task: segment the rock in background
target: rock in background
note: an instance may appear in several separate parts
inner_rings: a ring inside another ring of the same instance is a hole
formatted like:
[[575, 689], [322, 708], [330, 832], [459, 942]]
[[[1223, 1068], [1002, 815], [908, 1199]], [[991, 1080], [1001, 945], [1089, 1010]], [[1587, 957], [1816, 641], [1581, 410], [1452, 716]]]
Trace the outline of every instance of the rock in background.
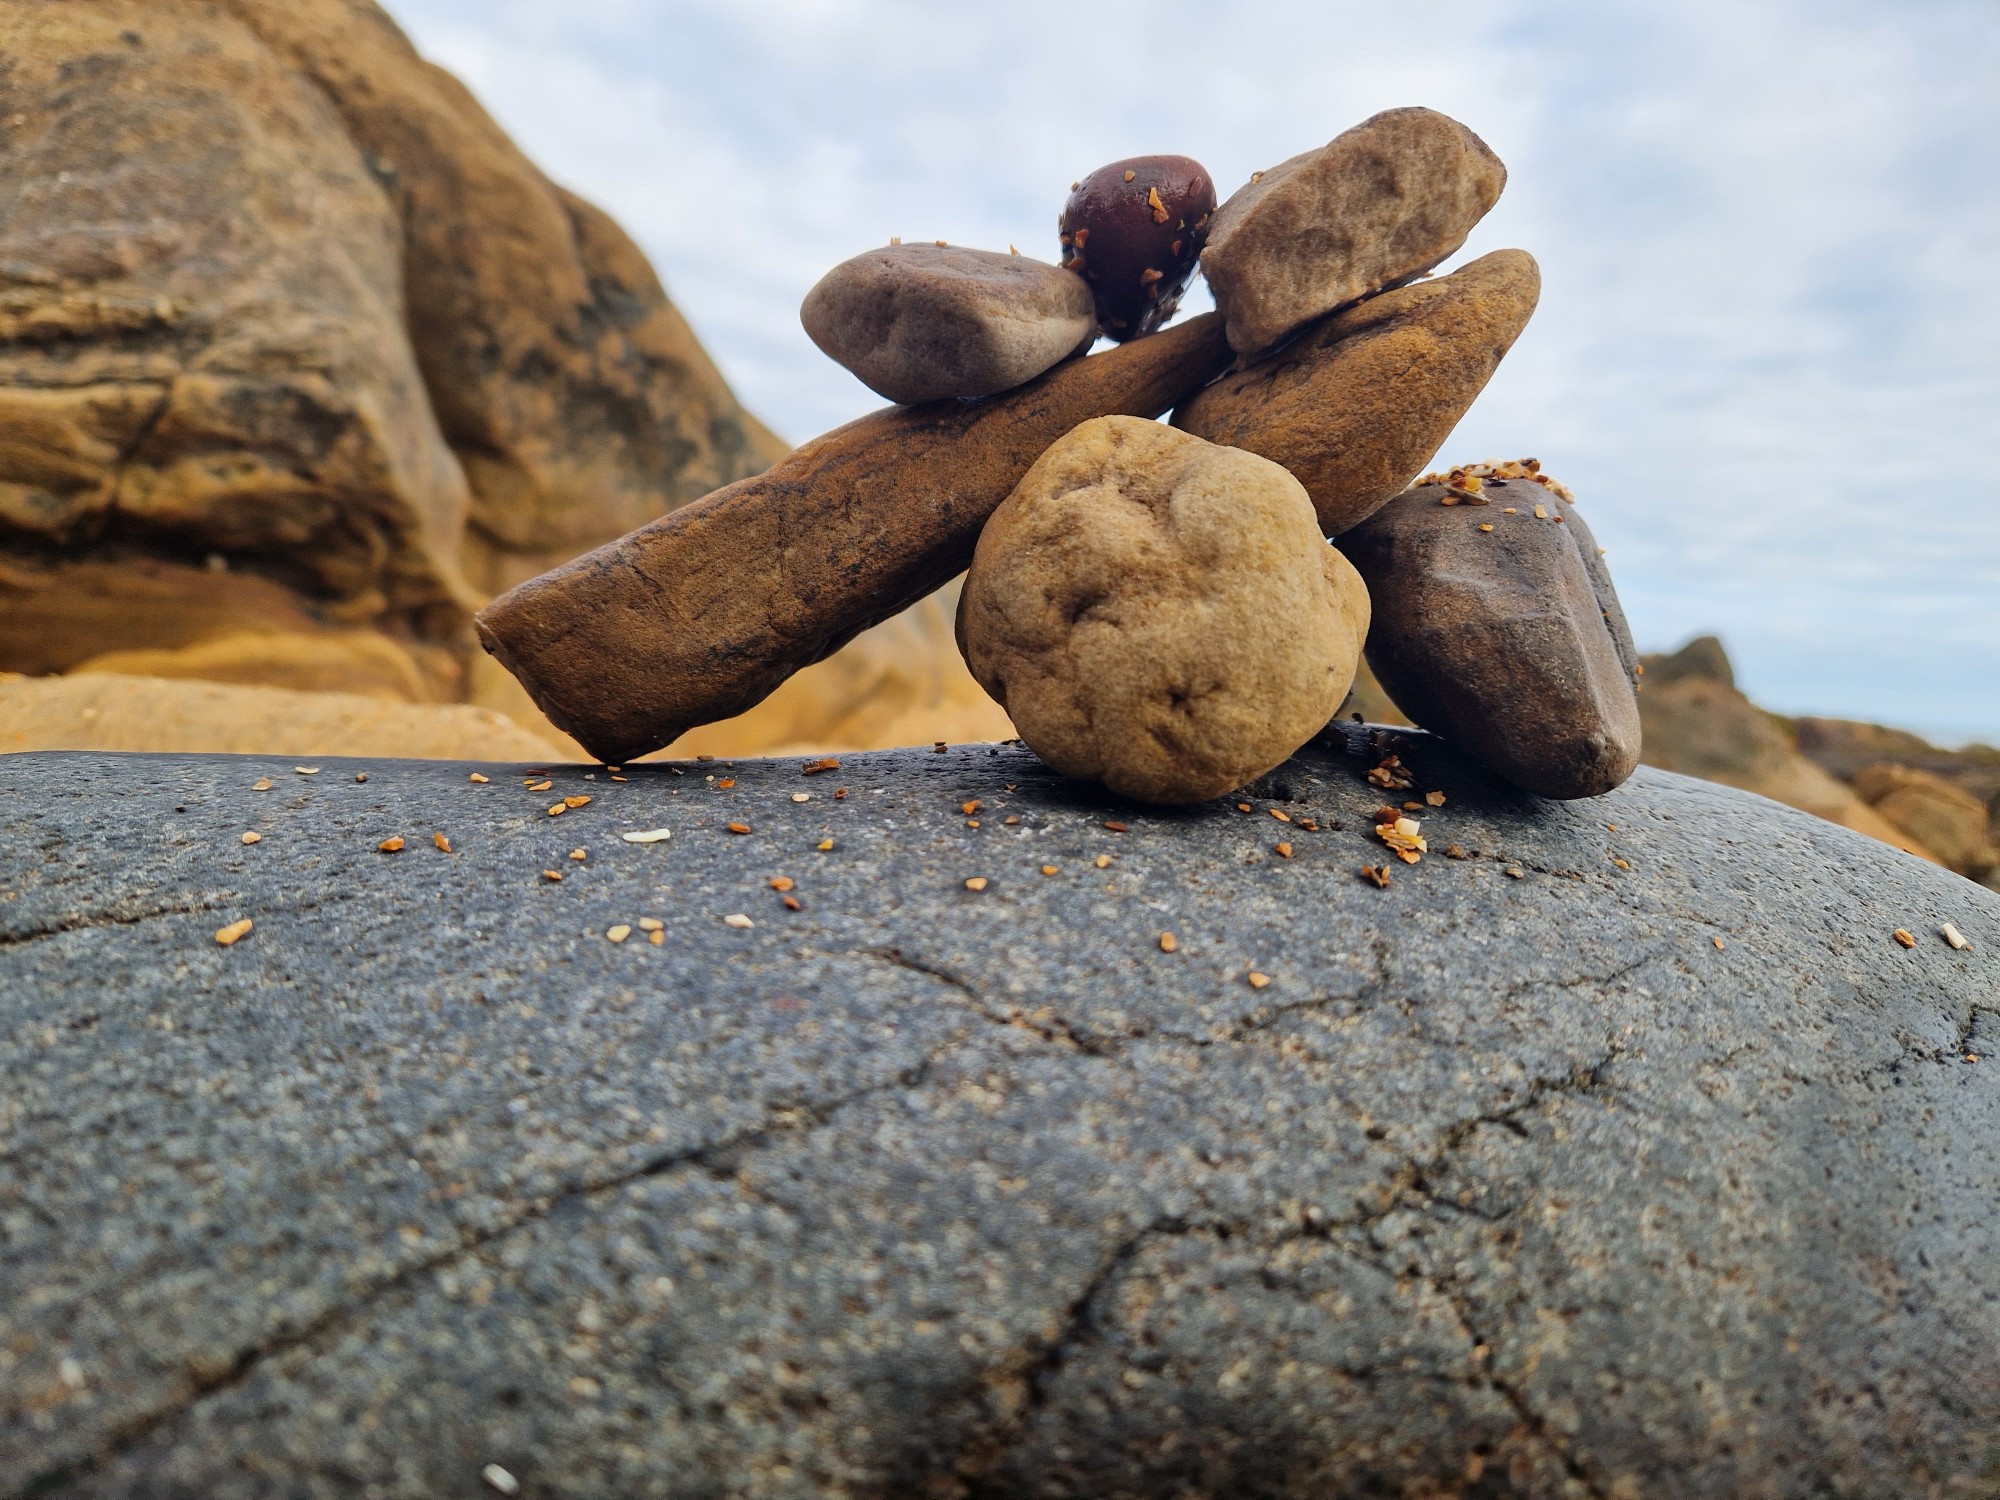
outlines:
[[[607, 216], [546, 180], [453, 77], [425, 62], [372, 0], [182, 7], [149, 0], [0, 2], [0, 120], [10, 164], [0, 183], [0, 670], [41, 675], [96, 670], [493, 705], [554, 737], [513, 681], [475, 647], [465, 623], [483, 597], [771, 463], [785, 447], [738, 404], [638, 250]], [[890, 692], [871, 717], [885, 723], [931, 708], [937, 733], [1007, 732], [955, 661], [947, 603], [864, 639], [755, 723], [711, 727], [708, 740], [736, 752], [799, 739], [866, 742], [847, 695], [872, 682]]]

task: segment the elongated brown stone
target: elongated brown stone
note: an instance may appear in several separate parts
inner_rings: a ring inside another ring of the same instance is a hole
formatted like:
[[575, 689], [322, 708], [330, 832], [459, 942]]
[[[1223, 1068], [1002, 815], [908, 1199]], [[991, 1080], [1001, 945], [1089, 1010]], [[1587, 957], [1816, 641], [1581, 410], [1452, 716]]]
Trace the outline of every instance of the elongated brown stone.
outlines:
[[477, 616], [485, 646], [521, 681], [550, 720], [605, 760], [617, 763], [664, 746], [687, 729], [749, 709], [796, 671], [830, 654], [855, 634], [927, 595], [966, 567], [983, 523], [1048, 446], [1080, 422], [1103, 415], [1157, 416], [1223, 369], [1230, 358], [1218, 315], [1208, 314], [1129, 345], [1066, 363], [1022, 388], [977, 403], [943, 402], [878, 411], [807, 443], [766, 473], [718, 491], [499, 596]]
[[1418, 476], [1487, 382], [1531, 315], [1539, 297], [1539, 271], [1532, 257], [1521, 250], [1501, 250], [1475, 260], [1449, 276], [1383, 293], [1325, 319], [1268, 360], [1229, 375], [1198, 393], [1175, 413], [1174, 424], [1213, 443], [1242, 448], [1282, 464], [1305, 486], [1327, 535], [1337, 535], [1365, 519]]

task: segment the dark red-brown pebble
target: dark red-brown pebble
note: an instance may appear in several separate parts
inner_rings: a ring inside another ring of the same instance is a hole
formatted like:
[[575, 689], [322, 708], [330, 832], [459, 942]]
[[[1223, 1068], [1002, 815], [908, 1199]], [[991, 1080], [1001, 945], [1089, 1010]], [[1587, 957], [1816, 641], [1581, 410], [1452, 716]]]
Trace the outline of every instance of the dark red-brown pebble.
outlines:
[[1188, 157], [1172, 155], [1130, 157], [1097, 169], [1074, 185], [1058, 224], [1064, 265], [1084, 277], [1095, 297], [1101, 333], [1120, 342], [1154, 331], [1173, 316], [1198, 260], [1216, 204], [1215, 187], [1206, 169]]
[[1451, 492], [1439, 484], [1407, 490], [1337, 540], [1368, 586], [1374, 612], [1364, 652], [1379, 681], [1404, 713], [1528, 791], [1558, 800], [1598, 796], [1620, 785], [1636, 768], [1641, 739], [1630, 634], [1593, 538], [1575, 510], [1537, 482], [1487, 480], [1488, 505], [1443, 504]]

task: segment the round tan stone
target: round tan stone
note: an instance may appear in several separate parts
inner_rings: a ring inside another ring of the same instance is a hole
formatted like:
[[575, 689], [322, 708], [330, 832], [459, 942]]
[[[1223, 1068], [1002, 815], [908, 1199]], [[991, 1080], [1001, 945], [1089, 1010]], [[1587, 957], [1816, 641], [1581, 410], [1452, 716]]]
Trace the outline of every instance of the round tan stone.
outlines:
[[1108, 416], [1080, 424], [1048, 449], [995, 512], [980, 537], [959, 607], [958, 638], [974, 677], [1006, 708], [1025, 742], [1058, 772], [1101, 781], [1114, 792], [1155, 803], [1194, 802], [1226, 793], [1283, 762], [1333, 717], [1353, 678], [1370, 613], [1367, 591], [1352, 566], [1324, 541], [1305, 490], [1281, 466], [1246, 452], [1216, 446], [1155, 422]]

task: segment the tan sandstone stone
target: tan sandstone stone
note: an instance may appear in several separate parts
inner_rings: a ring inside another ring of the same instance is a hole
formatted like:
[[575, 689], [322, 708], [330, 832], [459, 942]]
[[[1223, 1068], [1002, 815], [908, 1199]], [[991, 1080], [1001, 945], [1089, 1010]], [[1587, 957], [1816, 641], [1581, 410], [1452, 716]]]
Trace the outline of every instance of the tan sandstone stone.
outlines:
[[879, 411], [802, 446], [765, 475], [742, 481], [505, 594], [481, 611], [477, 624], [486, 647], [521, 680], [552, 723], [607, 760], [622, 761], [658, 749], [692, 728], [742, 713], [797, 671], [931, 592], [965, 568], [986, 519], [1048, 445], [1080, 421], [1111, 412], [1156, 415], [1213, 376], [1228, 358], [1218, 317], [1210, 314], [1116, 349], [1066, 363], [1028, 385], [978, 403], [942, 402]]
[[974, 676], [1007, 708], [1025, 742], [1060, 773], [1100, 780], [1113, 791], [1147, 801], [1181, 804], [1221, 795], [1280, 764], [1328, 722], [1350, 688], [1369, 620], [1369, 596], [1351, 565], [1323, 540], [1302, 487], [1277, 464], [1132, 417], [1108, 417], [1083, 423], [1049, 448], [996, 511], [981, 535], [959, 608], [959, 638]]
[[1304, 484], [1327, 534], [1336, 535], [1360, 523], [1417, 477], [1486, 384], [1535, 309], [1540, 287], [1538, 267], [1526, 252], [1502, 249], [1472, 262], [1447, 277], [1386, 292], [1326, 319], [1272, 358], [1219, 379], [1176, 410], [1174, 424], [1211, 442], [1242, 448], [1280, 463]]
[[1507, 180], [1504, 165], [1477, 135], [1458, 122], [1430, 109], [1416, 107], [1385, 110], [1322, 146], [1257, 175], [1216, 211], [1200, 261], [1226, 322], [1230, 344], [1242, 356], [1254, 358], [1315, 317], [1428, 270], [1459, 249], [1473, 227], [1496, 202]]

